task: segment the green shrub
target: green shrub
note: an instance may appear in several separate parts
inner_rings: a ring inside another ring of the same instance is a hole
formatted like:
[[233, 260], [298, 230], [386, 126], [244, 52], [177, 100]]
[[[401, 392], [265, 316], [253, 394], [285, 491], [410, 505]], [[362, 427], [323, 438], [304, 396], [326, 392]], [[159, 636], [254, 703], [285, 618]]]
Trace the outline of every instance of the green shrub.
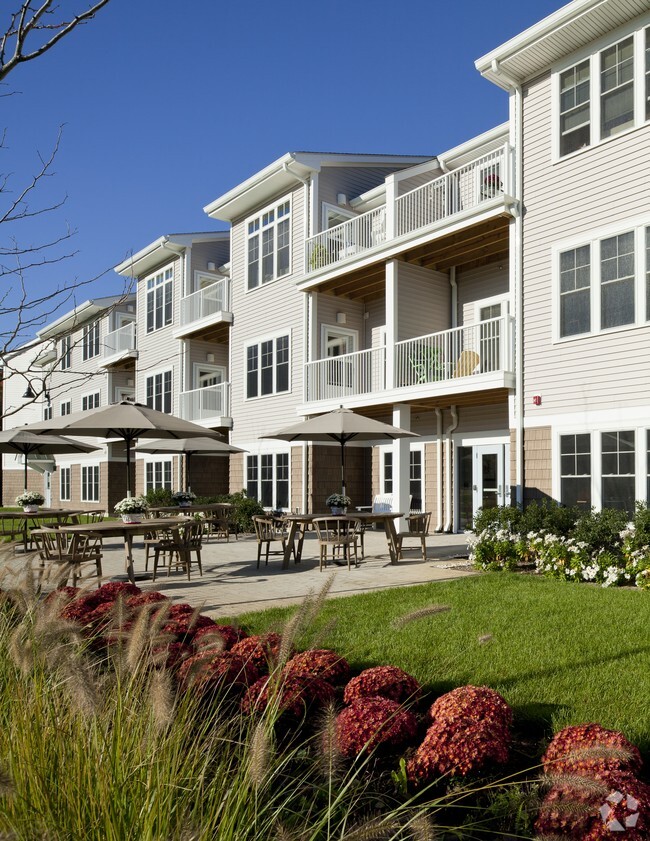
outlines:
[[240, 532], [254, 532], [253, 516], [262, 515], [266, 512], [256, 499], [249, 498], [244, 490], [231, 494], [225, 494], [208, 497], [198, 497], [195, 504], [210, 504], [222, 502], [231, 504], [233, 507], [228, 516], [229, 521], [235, 523]]
[[478, 534], [487, 530], [491, 531], [506, 530], [515, 534], [520, 532], [520, 524], [522, 520], [522, 513], [518, 508], [511, 506], [501, 506], [492, 508], [481, 508], [475, 516], [473, 524], [473, 531]]
[[548, 531], [558, 535], [566, 536], [570, 534], [573, 529], [580, 514], [577, 509], [564, 506], [554, 500], [545, 500], [540, 503], [534, 502], [527, 506], [521, 514], [520, 530], [523, 535], [531, 532]]
[[629, 521], [628, 512], [614, 509], [604, 509], [598, 512], [593, 510], [580, 516], [573, 531], [573, 537], [578, 541], [585, 542], [592, 552], [603, 550], [612, 551], [616, 546], [620, 546], [621, 540], [620, 535]]
[[173, 504], [172, 499], [172, 492], [170, 489], [162, 488], [158, 488], [154, 489], [149, 489], [145, 495], [145, 498], [151, 507], [157, 507], [155, 506], [164, 507], [170, 506]]

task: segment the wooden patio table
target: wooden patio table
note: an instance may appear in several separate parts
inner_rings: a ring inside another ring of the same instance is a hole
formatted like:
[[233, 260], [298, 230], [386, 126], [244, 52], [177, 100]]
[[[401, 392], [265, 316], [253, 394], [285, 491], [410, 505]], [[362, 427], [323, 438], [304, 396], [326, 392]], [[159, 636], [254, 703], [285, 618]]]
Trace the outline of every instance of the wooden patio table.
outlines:
[[118, 521], [105, 521], [93, 524], [82, 524], [59, 527], [60, 531], [73, 534], [94, 534], [104, 537], [120, 537], [124, 540], [125, 562], [126, 571], [130, 581], [135, 584], [132, 549], [133, 549], [133, 536], [143, 535], [151, 531], [166, 529], [186, 523], [187, 519], [183, 517], [167, 517], [144, 519], [138, 523], [126, 523]]
[[[306, 528], [311, 525], [315, 518], [331, 516], [331, 512], [309, 514], [288, 514], [283, 519], [290, 524], [288, 536], [283, 559], [282, 569], [289, 569], [291, 553], [299, 527], [303, 525], [296, 549], [295, 563], [300, 563]], [[382, 524], [386, 533], [388, 549], [392, 565], [398, 563], [397, 539], [394, 521], [405, 515], [399, 512], [354, 512], [347, 515], [352, 519], [358, 519], [364, 524]]]
[[56, 508], [39, 507], [38, 512], [26, 512], [22, 511], [6, 512], [0, 512], [0, 519], [7, 520], [22, 521], [23, 551], [28, 552], [29, 534], [29, 527], [30, 523], [37, 528], [45, 526], [49, 523], [59, 525], [69, 522], [78, 523], [80, 515], [95, 513], [100, 509]]
[[179, 515], [199, 513], [212, 513], [223, 510], [227, 512], [234, 507], [231, 503], [208, 503], [210, 504], [182, 506], [152, 506], [150, 510], [154, 514], [162, 514], [175, 513]]

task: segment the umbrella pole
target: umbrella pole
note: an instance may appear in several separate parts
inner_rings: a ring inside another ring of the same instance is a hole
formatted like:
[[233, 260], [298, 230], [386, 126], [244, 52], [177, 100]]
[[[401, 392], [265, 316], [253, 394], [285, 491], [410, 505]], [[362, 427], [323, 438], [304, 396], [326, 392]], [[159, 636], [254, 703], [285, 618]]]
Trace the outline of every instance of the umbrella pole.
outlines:
[[345, 468], [345, 443], [342, 439], [341, 444], [341, 475], [342, 495], [346, 496]]
[[127, 476], [127, 480], [126, 484], [127, 490], [127, 498], [132, 496], [131, 485], [131, 444], [132, 440], [130, 436], [125, 436], [126, 454]]
[[190, 470], [191, 453], [187, 451], [186, 456], [186, 491], [191, 491]]
[[27, 452], [24, 452], [23, 456], [24, 460], [24, 491], [27, 491], [28, 485], [28, 459]]

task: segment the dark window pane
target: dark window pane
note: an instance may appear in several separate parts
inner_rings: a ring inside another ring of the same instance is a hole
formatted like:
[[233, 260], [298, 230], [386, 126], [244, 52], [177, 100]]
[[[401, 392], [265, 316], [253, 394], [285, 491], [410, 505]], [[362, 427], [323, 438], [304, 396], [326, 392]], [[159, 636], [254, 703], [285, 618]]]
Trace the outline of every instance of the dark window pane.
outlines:
[[591, 508], [591, 479], [588, 477], [581, 477], [577, 478], [571, 477], [566, 477], [561, 479], [561, 499], [562, 503], [570, 507], [576, 506], [582, 508], [587, 509]]
[[625, 510], [631, 513], [634, 509], [635, 497], [635, 481], [634, 477], [603, 477], [602, 482], [602, 502], [603, 508], [612, 508], [620, 510]]

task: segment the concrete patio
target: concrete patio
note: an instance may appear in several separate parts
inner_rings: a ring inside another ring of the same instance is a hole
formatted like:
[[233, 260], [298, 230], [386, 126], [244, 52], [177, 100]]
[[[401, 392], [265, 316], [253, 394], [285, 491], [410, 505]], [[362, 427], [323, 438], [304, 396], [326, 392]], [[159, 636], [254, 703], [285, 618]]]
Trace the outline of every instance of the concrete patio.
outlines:
[[[465, 535], [431, 535], [427, 540], [427, 561], [422, 560], [419, 548], [405, 548], [403, 560], [397, 565], [391, 565], [384, 532], [366, 531], [366, 557], [357, 568], [338, 567], [329, 562], [327, 572], [319, 572], [317, 540], [311, 532], [307, 535], [300, 564], [291, 563], [289, 569], [281, 570], [281, 557], [271, 556], [266, 567], [263, 558], [259, 571], [256, 567], [257, 541], [253, 535], [205, 542], [202, 553], [203, 577], [193, 563], [190, 582], [182, 571], [174, 572], [168, 577], [165, 570], [159, 571], [156, 583], [152, 582], [151, 565], [148, 573], [144, 572], [144, 551], [141, 539], [136, 538], [134, 545], [134, 562], [137, 584], [143, 589], [158, 589], [178, 601], [187, 601], [215, 617], [233, 616], [247, 612], [298, 603], [308, 594], [319, 590], [330, 573], [335, 575], [330, 597], [340, 597], [357, 593], [459, 578], [473, 573], [462, 560], [468, 558]], [[117, 539], [105, 540], [103, 564], [105, 580], [111, 578], [125, 580], [123, 543]]]

